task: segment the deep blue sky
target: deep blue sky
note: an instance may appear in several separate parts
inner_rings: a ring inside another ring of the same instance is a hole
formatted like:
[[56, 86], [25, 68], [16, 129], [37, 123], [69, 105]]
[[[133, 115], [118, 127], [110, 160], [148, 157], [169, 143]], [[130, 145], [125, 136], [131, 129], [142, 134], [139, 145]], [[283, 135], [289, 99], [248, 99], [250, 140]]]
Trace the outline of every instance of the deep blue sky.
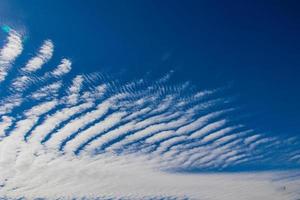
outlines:
[[111, 73], [120, 73], [125, 79], [138, 78], [150, 72], [159, 76], [171, 70], [175, 70], [173, 82], [189, 81], [200, 89], [219, 87], [228, 84], [232, 84], [233, 93], [241, 96], [241, 103], [246, 105], [246, 112], [257, 115], [250, 121], [258, 127], [270, 131], [276, 134], [300, 134], [298, 130], [300, 105], [300, 58], [300, 4], [295, 1], [196, 1], [153, 0], [149, 1], [132, 0], [86, 1], [49, 0], [45, 1], [31, 0], [5, 0], [0, 2], [0, 22], [25, 30], [29, 38], [25, 48], [33, 48], [39, 45], [46, 37], [52, 39], [55, 44], [55, 59], [60, 59], [62, 55], [71, 58], [73, 62], [73, 68], [76, 73], [100, 71]]

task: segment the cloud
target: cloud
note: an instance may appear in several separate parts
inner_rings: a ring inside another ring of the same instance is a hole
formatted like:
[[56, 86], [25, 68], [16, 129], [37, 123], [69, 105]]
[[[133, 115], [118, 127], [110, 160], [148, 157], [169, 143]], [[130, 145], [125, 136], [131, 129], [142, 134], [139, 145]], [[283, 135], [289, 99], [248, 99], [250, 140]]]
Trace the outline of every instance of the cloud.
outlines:
[[8, 36], [7, 38], [7, 42], [4, 46], [0, 51], [0, 82], [4, 81], [6, 76], [7, 76], [10, 66], [12, 65], [14, 61], [21, 53], [23, 49], [22, 43], [22, 39], [20, 35], [14, 31], [10, 31]]
[[13, 119], [12, 117], [7, 116], [3, 116], [1, 117], [0, 128], [0, 137], [4, 137], [5, 135], [6, 130], [12, 125]]
[[[287, 175], [281, 172], [235, 173], [192, 174], [168, 173], [154, 170], [151, 163], [139, 156], [118, 156], [111, 154], [105, 154], [94, 158], [59, 155], [54, 152], [40, 150], [38, 154], [30, 146], [25, 144], [14, 162], [9, 161], [8, 164], [4, 165], [8, 158], [2, 158], [0, 168], [0, 177], [6, 176], [6, 180], [1, 180], [3, 186], [1, 190], [1, 194], [13, 198], [19, 198], [23, 197], [32, 198], [47, 198], [52, 199], [65, 197], [66, 198], [78, 198], [82, 197], [89, 198], [103, 197], [110, 198], [122, 198], [138, 199], [154, 197], [169, 197], [181, 199], [187, 198], [194, 199], [231, 200], [250, 199], [269, 199], [276, 200], [293, 199], [297, 193], [297, 189], [296, 185], [300, 184], [299, 180], [285, 180], [284, 182], [273, 180]], [[287, 174], [292, 177], [295, 173], [291, 172]]]
[[71, 107], [72, 108], [65, 108], [56, 112], [52, 115], [48, 115], [45, 120], [38, 125], [35, 129], [31, 131], [30, 138], [28, 138], [28, 140], [41, 142], [44, 138], [62, 123], [70, 118], [74, 115], [82, 112], [89, 108], [91, 108], [94, 104], [91, 102], [86, 102], [88, 103], [83, 103], [79, 105]]
[[[297, 171], [291, 171], [288, 167], [299, 167], [299, 137], [284, 137], [267, 134], [245, 124], [236, 116], [240, 106], [234, 101], [235, 97], [224, 95], [226, 88], [213, 89], [196, 92], [190, 89], [187, 83], [175, 85], [169, 82], [172, 72], [157, 80], [142, 79], [126, 82], [98, 74], [86, 75], [76, 75], [69, 81], [65, 75], [71, 71], [71, 61], [65, 58], [53, 69], [45, 68], [45, 73], [38, 77], [35, 72], [51, 59], [54, 46], [50, 40], [46, 40], [33, 58], [28, 61], [3, 87], [9, 92], [0, 96], [0, 197], [17, 198], [25, 197], [31, 199], [41, 197], [52, 199], [57, 198], [89, 198], [94, 197], [140, 199], [144, 198], [195, 199], [294, 199], [300, 196], [296, 186], [300, 186], [300, 180]], [[17, 33], [11, 32], [7, 43], [0, 52], [0, 68], [7, 74], [9, 68], [22, 50], [21, 42]], [[254, 169], [261, 166], [266, 166], [274, 171], [233, 173], [227, 172], [236, 169]], [[276, 172], [279, 167], [287, 171]]]
[[61, 61], [61, 65], [60, 63], [55, 70], [51, 72], [52, 75], [58, 77], [63, 75], [71, 71], [71, 64], [72, 64], [70, 60], [66, 59], [62, 59]]
[[21, 68], [22, 71], [29, 72], [33, 72], [41, 68], [44, 63], [45, 63], [52, 57], [54, 45], [53, 45], [52, 41], [48, 40], [46, 40], [42, 45], [39, 50], [38, 54], [34, 57], [29, 60], [25, 66], [26, 67]]
[[111, 102], [108, 100], [98, 105], [96, 109], [92, 111], [86, 113], [70, 121], [64, 126], [58, 130], [52, 133], [52, 135], [46, 142], [46, 146], [54, 148], [58, 148], [61, 143], [69, 137], [75, 133], [83, 129], [90, 124], [93, 124], [95, 121], [108, 112], [109, 108]]
[[28, 61], [25, 66], [20, 69], [21, 73], [21, 75], [16, 78], [12, 83], [13, 89], [19, 92], [23, 90], [24, 90], [31, 81], [31, 77], [30, 74], [38, 70], [39, 69], [47, 62], [51, 59], [53, 52], [54, 45], [53, 44], [50, 40], [46, 40], [40, 48], [36, 56], [35, 56]]
[[31, 93], [31, 98], [36, 99], [34, 100], [39, 100], [45, 97], [53, 97], [59, 95], [57, 94], [62, 85], [63, 84], [59, 81], [54, 83], [53, 83], [45, 86], [39, 89], [35, 92], [32, 95]]

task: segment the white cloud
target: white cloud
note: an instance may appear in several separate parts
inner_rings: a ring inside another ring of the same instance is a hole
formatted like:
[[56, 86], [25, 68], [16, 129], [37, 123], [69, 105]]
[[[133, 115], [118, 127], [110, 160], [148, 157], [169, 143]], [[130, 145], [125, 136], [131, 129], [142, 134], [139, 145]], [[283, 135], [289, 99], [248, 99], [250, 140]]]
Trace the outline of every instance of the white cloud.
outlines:
[[71, 62], [70, 60], [66, 59], [62, 59], [61, 61], [61, 65], [60, 63], [55, 70], [51, 72], [52, 75], [56, 77], [62, 76], [63, 75], [69, 72], [70, 72], [72, 63]]
[[32, 58], [27, 62], [25, 66], [21, 68], [21, 71], [26, 73], [26, 75], [22, 74], [17, 77], [13, 82], [12, 84], [13, 88], [11, 88], [15, 91], [19, 92], [24, 91], [24, 90], [30, 82], [32, 79], [32, 78], [29, 74], [34, 72], [41, 68], [43, 65], [51, 59], [53, 52], [54, 45], [53, 44], [50, 40], [46, 40], [43, 44], [39, 50], [39, 51], [36, 56]]
[[5, 133], [7, 129], [11, 126], [14, 119], [11, 117], [7, 116], [3, 116], [1, 117], [0, 126], [0, 140], [2, 136], [5, 136]]
[[65, 108], [54, 113], [55, 114], [50, 115], [33, 130], [32, 131], [30, 138], [28, 139], [31, 143], [31, 141], [36, 141], [40, 142], [52, 131], [62, 123], [70, 118], [74, 115], [82, 112], [89, 108], [91, 108], [94, 104], [89, 102], [88, 103], [84, 103], [70, 108]]
[[11, 95], [1, 101], [0, 108], [0, 115], [7, 114], [11, 112], [14, 108], [18, 106], [22, 103], [24, 99], [19, 96], [21, 95]]
[[190, 138], [195, 138], [203, 136], [208, 133], [212, 131], [216, 130], [220, 128], [226, 124], [226, 120], [225, 119], [221, 119], [221, 120], [210, 123], [201, 128], [195, 132], [191, 134]]
[[8, 73], [8, 71], [10, 67], [13, 63], [19, 54], [20, 55], [23, 49], [22, 44], [22, 40], [21, 36], [14, 31], [10, 31], [9, 35], [7, 39], [7, 43], [5, 45], [0, 51], [0, 82], [2, 82], [4, 80]]
[[177, 132], [181, 134], [185, 133], [189, 133], [203, 127], [204, 126], [209, 122], [209, 120], [213, 119], [221, 115], [229, 112], [233, 110], [231, 109], [226, 109], [224, 110], [216, 111], [200, 117], [198, 119], [191, 123], [180, 128], [179, 128]]
[[57, 149], [61, 143], [71, 135], [76, 132], [85, 127], [89, 124], [91, 124], [96, 120], [100, 118], [106, 113], [107, 113], [111, 105], [111, 101], [110, 100], [106, 100], [106, 101], [98, 105], [96, 109], [87, 113], [84, 114], [74, 119], [69, 122], [65, 126], [54, 132], [47, 142], [46, 145], [53, 148]]
[[53, 83], [45, 86], [39, 89], [31, 94], [31, 98], [36, 99], [34, 100], [39, 100], [45, 97], [52, 98], [56, 96], [57, 96], [57, 94], [62, 85], [62, 82], [60, 81]]
[[67, 143], [64, 149], [65, 149], [66, 152], [72, 152], [76, 150], [83, 144], [88, 141], [88, 140], [94, 136], [107, 130], [120, 122], [121, 120], [126, 114], [125, 112], [118, 112], [110, 115], [103, 120], [97, 123], [85, 130], [78, 133], [78, 135]]
[[67, 96], [67, 100], [68, 104], [73, 105], [77, 103], [78, 103], [79, 95], [80, 95], [80, 91], [82, 88], [83, 82], [84, 80], [82, 75], [79, 75], [77, 76], [73, 79], [72, 84], [68, 89], [68, 93], [69, 95]]
[[45, 40], [43, 44], [39, 50], [38, 54], [35, 57], [31, 58], [25, 66], [26, 67], [24, 67], [20, 69], [26, 72], [33, 72], [41, 68], [44, 63], [45, 63], [52, 57], [54, 45], [53, 45], [52, 41], [48, 40]]
[[[1, 181], [4, 187], [0, 188], [1, 194], [13, 198], [19, 198], [24, 196], [30, 199], [40, 197], [52, 199], [64, 197], [69, 198], [77, 198], [84, 197], [89, 198], [96, 197], [141, 199], [147, 197], [169, 197], [182, 199], [186, 197], [193, 199], [222, 200], [258, 199], [287, 200], [297, 197], [297, 191], [300, 181], [286, 179], [282, 182], [273, 180], [287, 175], [280, 172], [250, 173], [227, 173], [193, 174], [167, 173], [154, 170], [153, 166], [146, 160], [138, 156], [115, 156], [111, 154], [106, 154], [95, 158], [66, 156], [60, 156], [52, 152], [41, 153], [36, 155], [29, 145], [24, 145], [22, 149], [13, 162], [9, 161], [9, 168], [4, 164], [7, 157], [2, 161], [0, 177], [4, 177], [4, 172], [6, 179]], [[291, 171], [288, 175], [293, 176]]]
[[[71, 70], [71, 61], [63, 58], [61, 62], [53, 71], [47, 71], [39, 78], [34, 73], [50, 60], [53, 53], [53, 43], [47, 39], [36, 55], [12, 78], [12, 82], [2, 87], [11, 93], [1, 97], [0, 104], [0, 195], [13, 198], [25, 197], [29, 199], [44, 197], [49, 199], [91, 197], [97, 197], [137, 199], [157, 197], [169, 197], [173, 199], [204, 199], [208, 200], [263, 199], [296, 199], [300, 197], [298, 190], [300, 183], [298, 173], [289, 170], [285, 172], [217, 173], [217, 171], [239, 166], [246, 167], [250, 164], [281, 165], [275, 162], [279, 161], [294, 165], [299, 164], [299, 137], [276, 137], [257, 132], [255, 128], [246, 126], [238, 120], [228, 122], [236, 109], [231, 97], [224, 98], [218, 93], [221, 89], [193, 93], [189, 88], [189, 84], [166, 85], [170, 78], [170, 74], [157, 81], [142, 79], [130, 82], [112, 80], [100, 74], [82, 75], [75, 76], [70, 86], [63, 87], [65, 75]], [[6, 76], [9, 68], [22, 49], [21, 40], [18, 34], [11, 32], [7, 43], [0, 52], [0, 78]], [[211, 170], [211, 173], [187, 173], [188, 170]], [[37, 88], [29, 88], [34, 83]], [[75, 150], [81, 153], [74, 156]]]
[[243, 127], [243, 125], [236, 125], [234, 126], [230, 126], [214, 132], [209, 134], [202, 139], [202, 141], [203, 143], [212, 141], [236, 129], [239, 128]]

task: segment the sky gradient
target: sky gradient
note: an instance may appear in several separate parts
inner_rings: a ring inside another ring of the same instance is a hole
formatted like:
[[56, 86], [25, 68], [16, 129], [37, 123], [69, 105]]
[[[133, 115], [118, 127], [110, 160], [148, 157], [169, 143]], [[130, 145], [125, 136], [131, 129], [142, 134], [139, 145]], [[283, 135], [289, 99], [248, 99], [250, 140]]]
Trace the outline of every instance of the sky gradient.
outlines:
[[300, 123], [299, 110], [300, 95], [299, 90], [300, 16], [297, 1], [266, 1], [262, 2], [222, 1], [97, 1], [19, 1], [13, 0], [0, 2], [0, 23], [2, 29], [0, 35], [0, 197], [6, 198], [79, 198], [172, 199], [299, 199], [300, 138], [298, 127]]

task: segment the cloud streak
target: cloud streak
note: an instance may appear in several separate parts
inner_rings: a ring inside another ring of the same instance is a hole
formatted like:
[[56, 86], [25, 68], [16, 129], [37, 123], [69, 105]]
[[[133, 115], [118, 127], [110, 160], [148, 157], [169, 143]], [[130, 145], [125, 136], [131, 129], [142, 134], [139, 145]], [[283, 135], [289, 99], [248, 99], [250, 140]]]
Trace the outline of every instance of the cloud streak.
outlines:
[[22, 39], [20, 35], [14, 31], [10, 31], [8, 36], [7, 38], [7, 42], [4, 46], [0, 51], [0, 82], [4, 81], [8, 73], [10, 67], [18, 56], [20, 55], [23, 49], [22, 43]]

